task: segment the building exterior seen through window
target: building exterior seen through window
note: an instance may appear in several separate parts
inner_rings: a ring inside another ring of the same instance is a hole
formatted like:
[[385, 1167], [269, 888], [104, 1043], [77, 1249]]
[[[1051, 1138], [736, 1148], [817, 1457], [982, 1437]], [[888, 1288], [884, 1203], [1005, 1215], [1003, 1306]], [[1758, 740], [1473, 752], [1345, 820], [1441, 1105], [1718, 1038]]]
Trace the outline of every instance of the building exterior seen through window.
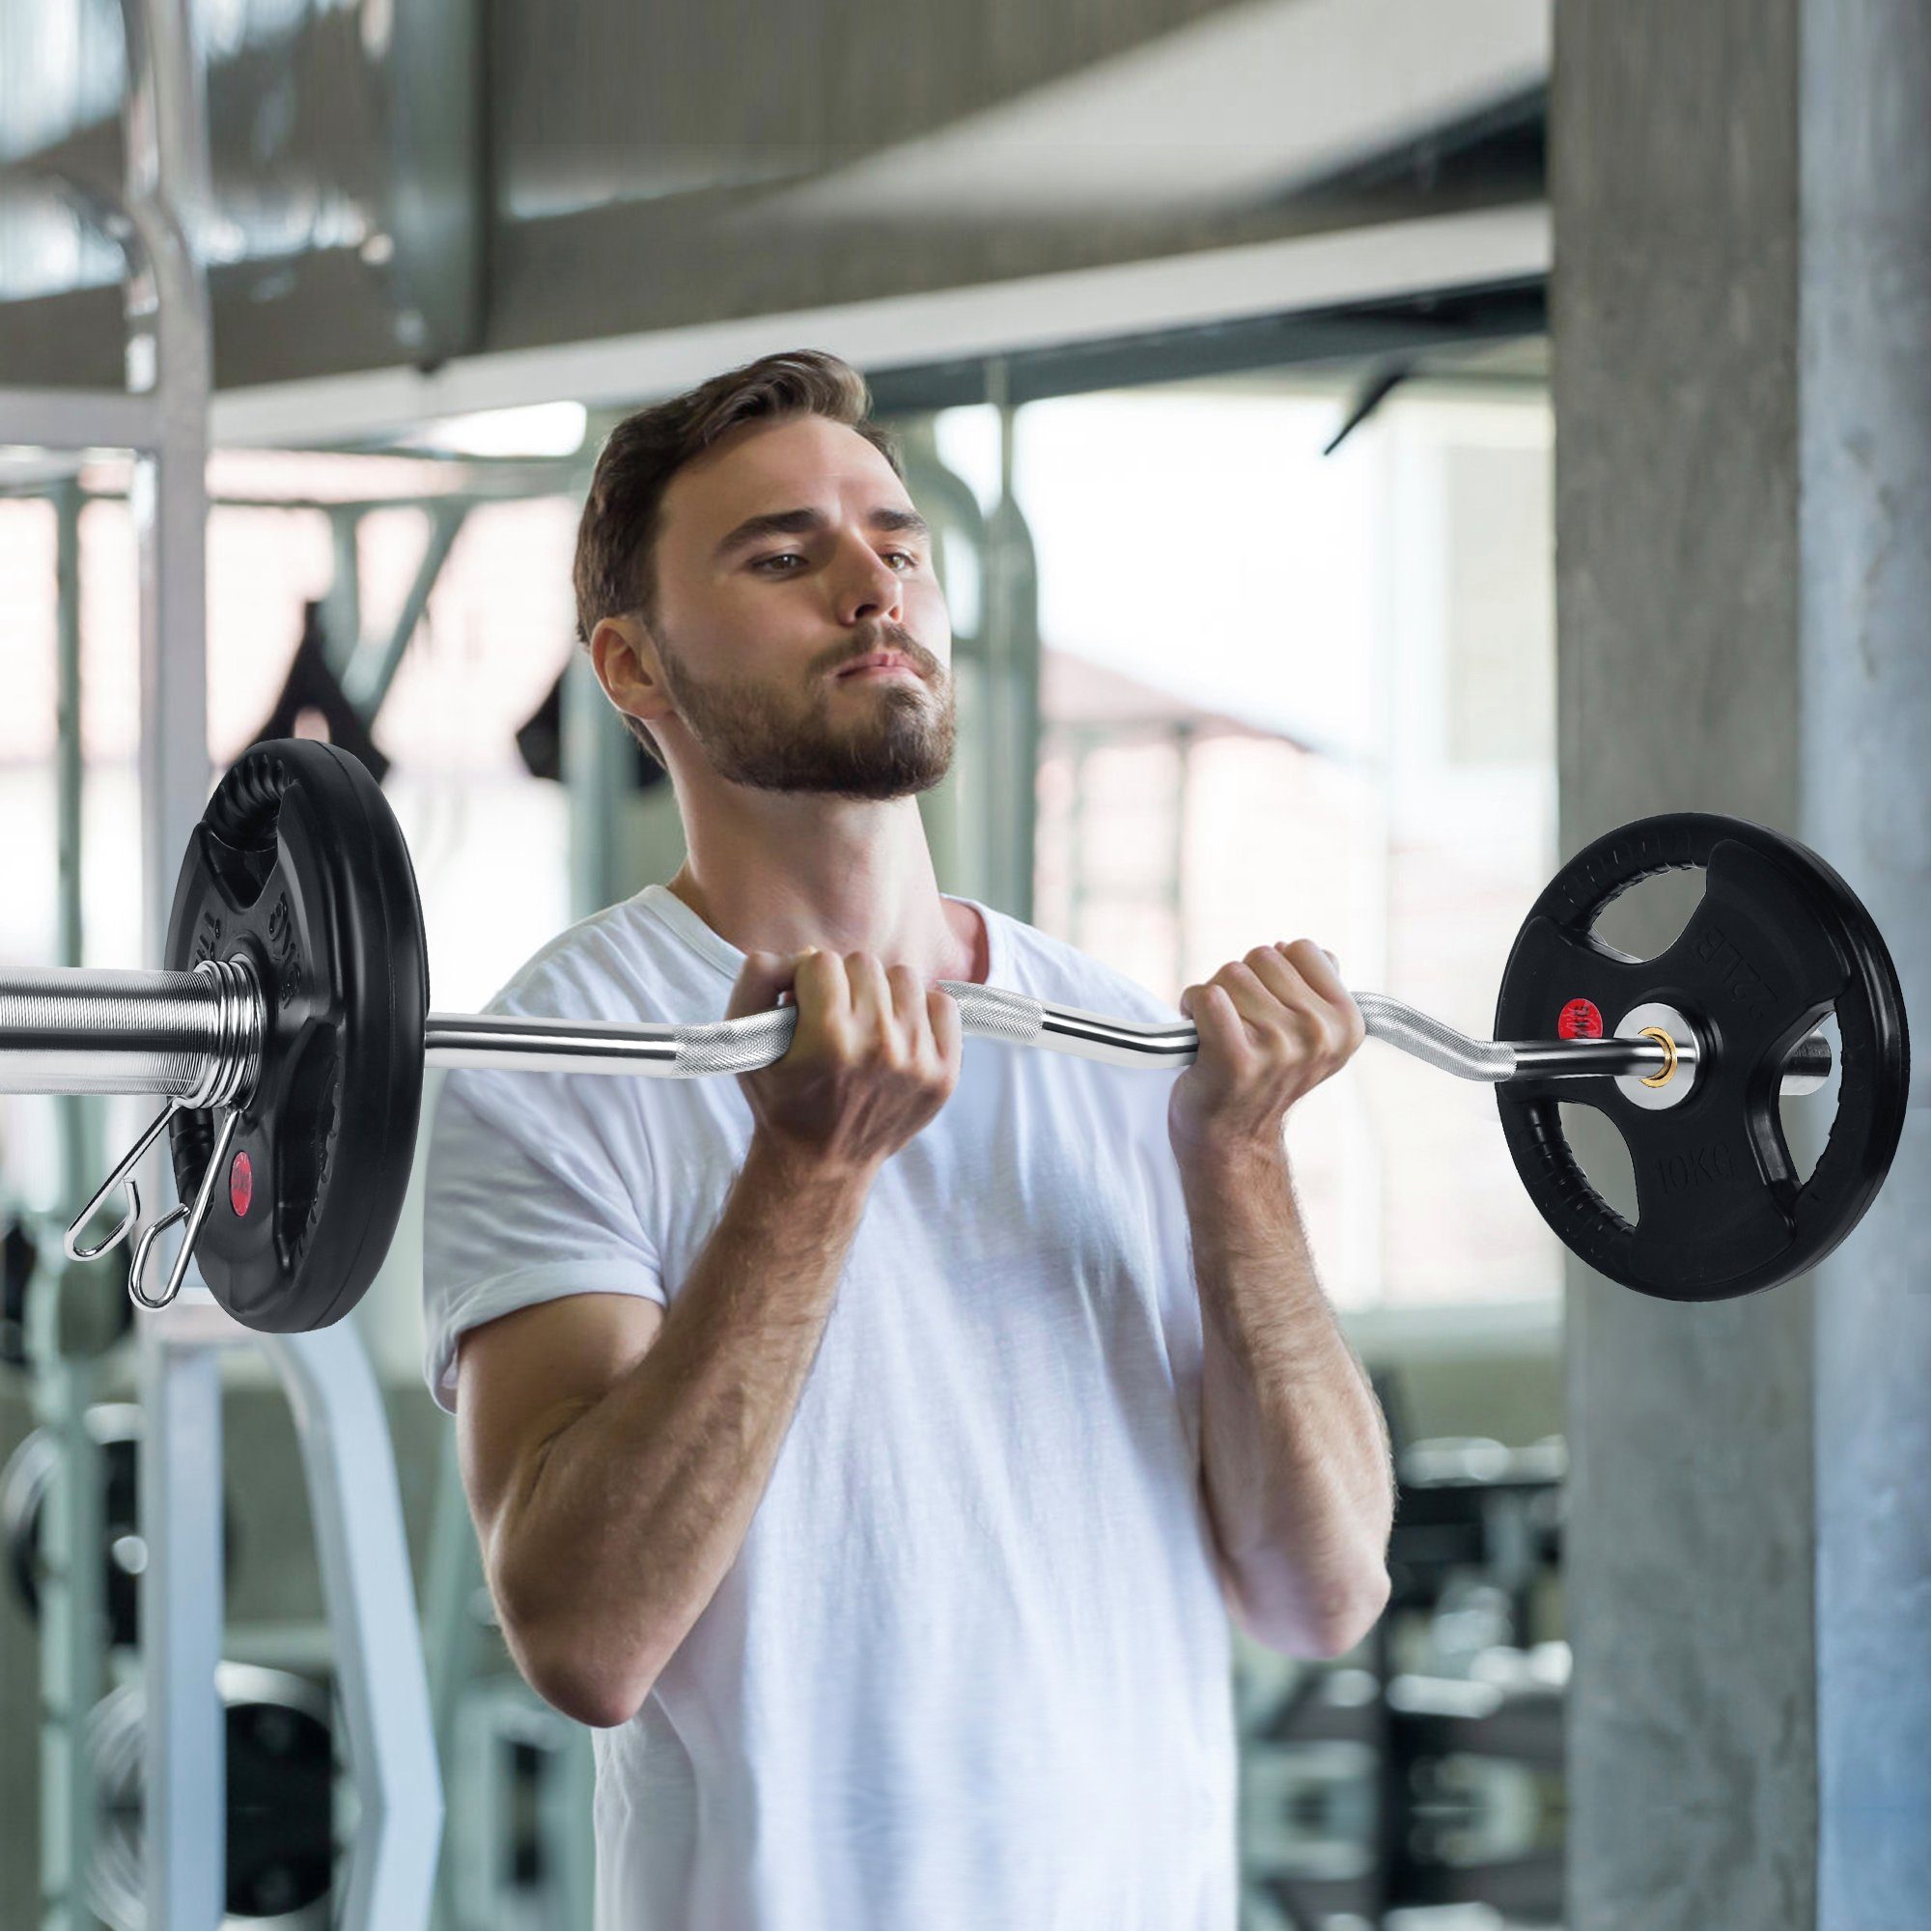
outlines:
[[[1168, 997], [1256, 944], [1308, 936], [1337, 954], [1350, 986], [1391, 993], [1478, 1036], [1491, 1033], [1495, 993], [1521, 919], [1556, 864], [1550, 410], [1542, 387], [1400, 391], [1331, 455], [1322, 455], [1348, 405], [1344, 386], [1248, 378], [1048, 400], [1015, 412], [1014, 487], [1038, 556], [1043, 717], [1036, 855], [1036, 921]], [[1326, 1289], [1341, 1306], [1546, 1300], [1561, 1287], [1561, 1249], [1524, 1196], [1502, 1144], [1489, 1087], [1451, 1080], [1371, 1041], [1345, 1074], [1304, 1099], [1290, 1117], [1289, 1149]], [[949, 411], [938, 425], [940, 453], [989, 499], [999, 487], [993, 410]]]

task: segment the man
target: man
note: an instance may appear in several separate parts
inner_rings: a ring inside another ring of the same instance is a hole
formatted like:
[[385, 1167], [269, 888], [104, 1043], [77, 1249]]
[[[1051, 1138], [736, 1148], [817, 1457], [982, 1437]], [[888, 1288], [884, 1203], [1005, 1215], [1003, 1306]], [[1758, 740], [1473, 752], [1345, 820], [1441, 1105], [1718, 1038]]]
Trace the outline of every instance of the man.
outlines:
[[642, 1925], [1014, 1926], [1231, 1925], [1236, 1913], [1227, 1615], [1278, 1650], [1330, 1656], [1358, 1641], [1384, 1605], [1391, 1491], [1380, 1413], [1321, 1296], [1297, 1215], [1282, 1138], [1285, 1109], [1353, 1054], [1363, 1027], [1330, 958], [1309, 942], [1261, 947], [1183, 995], [1202, 1045], [1178, 1078], [971, 1040], [936, 980], [980, 981], [1142, 1022], [1172, 1017], [1134, 982], [993, 909], [938, 893], [915, 798], [945, 775], [955, 738], [949, 625], [926, 532], [851, 369], [815, 352], [769, 357], [621, 424], [602, 455], [581, 522], [574, 577], [581, 629], [606, 694], [673, 780], [689, 851], [676, 878], [575, 925], [535, 956], [492, 1004], [496, 1012], [697, 1022], [796, 1001], [798, 1029], [784, 1060], [734, 1082], [452, 1073], [437, 1105], [425, 1219], [430, 1385], [459, 1419], [463, 1474], [505, 1638], [533, 1687], [596, 1732], [599, 1923]]

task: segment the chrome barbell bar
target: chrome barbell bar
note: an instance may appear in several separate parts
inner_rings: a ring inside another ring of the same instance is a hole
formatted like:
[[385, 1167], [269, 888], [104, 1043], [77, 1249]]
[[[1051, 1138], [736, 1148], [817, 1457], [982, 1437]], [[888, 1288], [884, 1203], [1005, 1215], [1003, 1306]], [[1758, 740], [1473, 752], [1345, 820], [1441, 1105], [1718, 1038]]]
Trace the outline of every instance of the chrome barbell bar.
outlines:
[[[245, 955], [182, 972], [43, 968], [0, 972], [0, 1092], [162, 1095], [187, 1107], [245, 1106], [256, 1079], [265, 1021], [261, 993]], [[755, 1071], [781, 1059], [795, 1035], [797, 1008], [786, 1006], [732, 1020], [683, 1023], [429, 1013], [425, 1036], [428, 1065], [555, 1073], [688, 1078]], [[1694, 1073], [1695, 1042], [1616, 1038], [1513, 1042], [1475, 1040], [1386, 994], [1353, 993], [1369, 1036], [1455, 1077], [1497, 1084], [1526, 1076], [1656, 1077], [1666, 1069]], [[1179, 1069], [1193, 1063], [1199, 1040], [1191, 1023], [1134, 1023], [976, 983], [936, 982], [959, 1003], [965, 1032], [1127, 1067]], [[1787, 1095], [1814, 1092], [1832, 1073], [1832, 1045], [1815, 1031], [1797, 1046], [1783, 1068], [1781, 1091]]]
[[[64, 1248], [75, 1261], [95, 1259], [127, 1236], [141, 1217], [133, 1167], [179, 1111], [212, 1107], [222, 1113], [218, 1135], [192, 1205], [178, 1204], [142, 1232], [133, 1257], [129, 1292], [146, 1308], [163, 1307], [178, 1293], [229, 1145], [258, 1081], [266, 1013], [252, 960], [241, 954], [182, 972], [34, 968], [0, 973], [0, 1093], [157, 1094], [167, 1102], [69, 1228]], [[798, 1009], [784, 1006], [730, 1020], [695, 1023], [606, 1022], [499, 1015], [427, 1015], [424, 1059], [429, 1066], [554, 1073], [691, 1078], [753, 1072], [783, 1058], [797, 1030]], [[1698, 1044], [1689, 1024], [1624, 1028], [1632, 1037], [1519, 1042], [1478, 1041], [1384, 994], [1353, 993], [1368, 1035], [1454, 1077], [1498, 1084], [1525, 1076], [1610, 1077], [1657, 1089], [1695, 1079]], [[1184, 1069], [1197, 1057], [1198, 1032], [1186, 1021], [1144, 1025], [974, 983], [936, 982], [958, 1002], [965, 1032], [1131, 1068]], [[1832, 1070], [1832, 1045], [1815, 1031], [1798, 1044], [1780, 1073], [1781, 1095], [1806, 1095], [1825, 1083]], [[161, 1232], [180, 1220], [187, 1223], [163, 1294], [151, 1297], [143, 1286], [150, 1253]], [[126, 1188], [128, 1211], [109, 1236], [84, 1246], [80, 1233], [117, 1188]]]

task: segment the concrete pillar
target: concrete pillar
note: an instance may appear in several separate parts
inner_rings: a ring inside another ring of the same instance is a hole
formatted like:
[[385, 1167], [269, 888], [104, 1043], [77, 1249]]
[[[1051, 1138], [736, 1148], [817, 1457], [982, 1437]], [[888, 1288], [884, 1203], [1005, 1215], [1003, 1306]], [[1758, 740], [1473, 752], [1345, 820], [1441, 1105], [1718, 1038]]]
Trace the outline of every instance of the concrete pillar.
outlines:
[[[1917, 1040], [1916, 1107], [1889, 1191], [1856, 1237], [1811, 1278], [1741, 1302], [1679, 1307], [1622, 1293], [1573, 1261], [1568, 1295], [1568, 1399], [1573, 1466], [1567, 1600], [1577, 1666], [1571, 1722], [1571, 1923], [1786, 1926], [1925, 1922], [1926, 777], [1925, 19], [1905, 0], [1568, 0], [1555, 10], [1552, 113], [1560, 827], [1565, 854], [1618, 822], [1670, 808], [1718, 809], [1793, 831], [1827, 854], [1872, 908], [1901, 963]], [[1686, 908], [1664, 895], [1648, 940], [1672, 938]]]
[[1928, 1873], [1928, 1512], [1927, 1358], [1932, 1352], [1927, 1050], [1932, 1041], [1928, 982], [1928, 578], [1927, 10], [1907, 0], [1807, 0], [1801, 21], [1800, 508], [1802, 651], [1801, 838], [1833, 857], [1869, 905], [1899, 965], [1915, 1038], [1915, 1088], [1892, 1178], [1857, 1238], [1818, 1269], [1814, 1367], [1819, 1794], [1818, 1924], [1887, 1927], [1932, 1923], [1932, 1873]]

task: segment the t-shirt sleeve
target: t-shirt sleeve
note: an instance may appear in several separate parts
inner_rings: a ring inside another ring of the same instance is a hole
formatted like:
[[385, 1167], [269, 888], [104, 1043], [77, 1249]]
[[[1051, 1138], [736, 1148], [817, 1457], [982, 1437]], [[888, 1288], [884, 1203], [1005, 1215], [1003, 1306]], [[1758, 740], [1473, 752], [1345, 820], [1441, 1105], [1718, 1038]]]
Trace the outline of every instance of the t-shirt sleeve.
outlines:
[[667, 1300], [656, 1243], [641, 1222], [634, 1195], [608, 1144], [608, 1124], [568, 1078], [458, 1069], [445, 1077], [435, 1104], [424, 1197], [423, 1279], [426, 1381], [438, 1406], [455, 1413], [457, 1345], [463, 1330], [525, 1306], [577, 1293], [636, 1294], [663, 1304]]

